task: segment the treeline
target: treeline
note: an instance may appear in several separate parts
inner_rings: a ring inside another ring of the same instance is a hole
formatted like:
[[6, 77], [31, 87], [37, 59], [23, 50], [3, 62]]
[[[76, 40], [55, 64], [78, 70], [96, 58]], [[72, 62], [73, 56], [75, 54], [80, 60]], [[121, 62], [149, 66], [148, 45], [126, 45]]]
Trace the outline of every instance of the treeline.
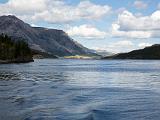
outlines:
[[0, 37], [0, 60], [17, 60], [17, 59], [21, 60], [21, 61], [25, 59], [29, 59], [32, 58], [32, 54], [30, 49], [27, 43], [22, 40], [17, 40], [15, 41], [13, 40], [9, 37], [7, 35], [1, 34]]
[[145, 49], [134, 50], [130, 52], [126, 53], [122, 53], [115, 55], [106, 57], [103, 59], [140, 59], [144, 60], [142, 59], [149, 60], [160, 60], [160, 44], [157, 44], [153, 45], [149, 47], [143, 48]]

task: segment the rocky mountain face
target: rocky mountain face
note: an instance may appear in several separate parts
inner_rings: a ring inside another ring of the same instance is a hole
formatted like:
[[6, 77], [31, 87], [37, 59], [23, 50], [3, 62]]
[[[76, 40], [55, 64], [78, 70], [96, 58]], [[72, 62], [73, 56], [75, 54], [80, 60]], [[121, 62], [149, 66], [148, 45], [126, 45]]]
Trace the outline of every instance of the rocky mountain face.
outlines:
[[135, 50], [128, 53], [123, 53], [112, 56], [106, 57], [103, 59], [160, 59], [160, 44], [157, 44], [149, 47], [143, 48], [145, 49]]
[[6, 34], [16, 40], [17, 38], [20, 39], [25, 40], [29, 45], [31, 49], [37, 50], [42, 52], [46, 52], [46, 53], [55, 55], [60, 56], [79, 55], [89, 55], [94, 54], [90, 52], [90, 50], [84, 47], [69, 37], [64, 31], [55, 29], [50, 29], [39, 27], [31, 27], [29, 24], [25, 23], [21, 20], [14, 16], [8, 15], [10, 16], [1, 16], [0, 19], [0, 34], [2, 33]]

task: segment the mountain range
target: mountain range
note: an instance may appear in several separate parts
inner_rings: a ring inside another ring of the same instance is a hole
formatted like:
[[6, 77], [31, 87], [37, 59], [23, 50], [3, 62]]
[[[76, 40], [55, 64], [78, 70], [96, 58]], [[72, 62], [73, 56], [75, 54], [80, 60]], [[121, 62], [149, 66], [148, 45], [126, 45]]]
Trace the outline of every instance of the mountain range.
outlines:
[[32, 50], [39, 51], [43, 53], [52, 54], [52, 55], [61, 56], [80, 55], [95, 55], [95, 53], [93, 53], [87, 48], [78, 43], [68, 36], [63, 30], [51, 29], [40, 27], [33, 27], [30, 25], [17, 18], [16, 16], [9, 15], [7, 16], [1, 16], [0, 19], [0, 34], [6, 34], [12, 38], [13, 40], [20, 39], [26, 41], [29, 45]]

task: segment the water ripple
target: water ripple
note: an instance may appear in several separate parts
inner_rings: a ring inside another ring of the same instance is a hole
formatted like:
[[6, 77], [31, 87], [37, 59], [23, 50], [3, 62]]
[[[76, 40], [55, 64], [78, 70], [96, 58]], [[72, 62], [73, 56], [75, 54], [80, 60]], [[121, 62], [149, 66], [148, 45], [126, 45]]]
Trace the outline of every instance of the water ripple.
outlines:
[[160, 61], [147, 61], [126, 60], [124, 61], [110, 60], [58, 60], [42, 59], [44, 60], [37, 60], [33, 63], [23, 64], [0, 65], [0, 120], [71, 120], [136, 120], [140, 119], [145, 120], [159, 120], [160, 118]]

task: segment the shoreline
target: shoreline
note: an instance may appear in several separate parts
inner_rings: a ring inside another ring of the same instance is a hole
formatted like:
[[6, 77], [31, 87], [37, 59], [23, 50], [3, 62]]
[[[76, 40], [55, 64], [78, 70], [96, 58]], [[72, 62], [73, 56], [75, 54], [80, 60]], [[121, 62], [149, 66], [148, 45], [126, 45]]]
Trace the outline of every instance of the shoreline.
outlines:
[[6, 64], [19, 63], [25, 63], [34, 62], [34, 60], [33, 59], [29, 59], [27, 60], [0, 60], [0, 64]]

